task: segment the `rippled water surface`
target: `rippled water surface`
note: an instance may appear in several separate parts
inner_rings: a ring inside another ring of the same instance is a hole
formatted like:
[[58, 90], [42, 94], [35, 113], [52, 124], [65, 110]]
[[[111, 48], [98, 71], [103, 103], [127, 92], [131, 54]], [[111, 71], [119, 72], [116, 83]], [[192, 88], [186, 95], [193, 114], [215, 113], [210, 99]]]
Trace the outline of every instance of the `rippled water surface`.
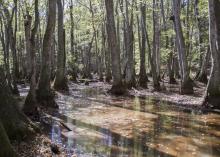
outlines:
[[64, 129], [55, 123], [51, 130], [51, 137], [53, 141], [65, 145], [70, 155], [75, 153], [80, 157], [167, 157], [171, 157], [175, 156], [184, 157], [215, 157], [220, 156], [220, 114], [210, 113], [203, 114], [197, 111], [187, 111], [182, 108], [149, 99], [132, 98], [114, 97], [110, 96], [96, 84], [88, 86], [70, 85], [70, 95], [59, 94], [57, 100], [60, 107], [58, 115], [53, 115], [60, 118], [64, 123]]

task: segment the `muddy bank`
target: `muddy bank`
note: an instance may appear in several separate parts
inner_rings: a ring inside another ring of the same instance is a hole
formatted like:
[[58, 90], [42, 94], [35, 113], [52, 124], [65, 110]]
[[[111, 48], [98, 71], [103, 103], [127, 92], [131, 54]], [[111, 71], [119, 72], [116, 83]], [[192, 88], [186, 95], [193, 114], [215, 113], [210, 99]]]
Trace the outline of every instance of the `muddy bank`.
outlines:
[[[203, 101], [203, 94], [205, 90], [205, 85], [198, 82], [196, 82], [196, 86], [194, 89], [195, 91], [193, 95], [180, 95], [178, 91], [179, 89], [179, 85], [177, 84], [171, 85], [165, 82], [162, 85], [164, 86], [163, 90], [159, 91], [154, 91], [152, 87], [152, 84], [148, 84], [148, 89], [138, 88], [136, 89], [134, 88], [128, 91], [128, 95], [124, 96], [116, 97], [108, 93], [111, 87], [109, 84], [101, 82], [91, 82], [88, 86], [84, 86], [84, 84], [75, 84], [71, 83], [70, 86], [70, 94], [75, 97], [80, 97], [91, 100], [96, 101], [103, 102], [110, 105], [116, 105], [114, 104], [116, 103], [112, 104], [112, 100], [117, 99], [121, 99], [123, 100], [128, 99], [133, 99], [136, 97], [143, 99], [150, 99], [156, 101], [161, 101], [164, 103], [168, 103], [174, 105], [183, 106], [191, 108], [196, 108], [200, 109]], [[87, 95], [83, 94], [79, 92], [80, 90], [83, 92], [87, 93]]]

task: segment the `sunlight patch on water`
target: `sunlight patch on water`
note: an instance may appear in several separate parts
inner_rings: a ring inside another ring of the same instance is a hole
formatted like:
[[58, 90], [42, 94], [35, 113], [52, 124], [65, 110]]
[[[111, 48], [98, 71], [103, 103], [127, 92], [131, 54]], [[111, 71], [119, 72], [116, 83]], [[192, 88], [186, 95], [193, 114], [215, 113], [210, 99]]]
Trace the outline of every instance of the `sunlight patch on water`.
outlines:
[[146, 99], [120, 97], [116, 97], [103, 94], [104, 92], [93, 84], [89, 87], [74, 85], [75, 90], [71, 91], [71, 95], [63, 95], [59, 93], [58, 96], [57, 101], [60, 107], [59, 112], [65, 117], [64, 120], [65, 124], [73, 131], [61, 131], [61, 134], [67, 141], [62, 143], [69, 145], [70, 152], [72, 148], [77, 152], [78, 156], [88, 157], [87, 156], [107, 157], [111, 156], [116, 157], [139, 157], [146, 156], [150, 157], [159, 156], [174, 157], [172, 156], [187, 157], [217, 157], [220, 153], [220, 115], [211, 113], [207, 114], [202, 114], [198, 112], [185, 111], [180, 107], [156, 101], [150, 98]]

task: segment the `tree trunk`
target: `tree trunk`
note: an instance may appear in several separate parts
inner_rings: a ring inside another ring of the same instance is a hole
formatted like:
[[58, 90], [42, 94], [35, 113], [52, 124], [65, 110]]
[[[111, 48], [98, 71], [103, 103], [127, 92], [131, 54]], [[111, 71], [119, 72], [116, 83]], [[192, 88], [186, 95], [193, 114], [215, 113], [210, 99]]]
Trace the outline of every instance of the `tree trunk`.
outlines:
[[220, 1], [214, 0], [209, 0], [209, 24], [210, 44], [210, 48], [212, 55], [212, 68], [209, 82], [208, 82], [206, 94], [206, 101], [208, 101], [208, 103], [214, 106], [219, 108], [220, 100], [220, 11], [219, 13], [220, 7]]
[[151, 69], [153, 80], [153, 86], [155, 90], [161, 90], [159, 80], [160, 79], [159, 74], [160, 65], [159, 46], [159, 32], [158, 24], [159, 26], [158, 19], [159, 21], [157, 10], [157, 5], [158, 1], [157, 0], [153, 0], [153, 45], [152, 54], [150, 59], [151, 63]]
[[195, 0], [194, 5], [195, 8], [194, 9], [195, 11], [196, 23], [198, 31], [198, 37], [199, 45], [200, 59], [199, 65], [202, 66], [202, 59], [203, 59], [202, 55], [203, 55], [202, 53], [203, 49], [202, 45], [203, 41], [202, 36], [202, 32], [201, 28], [203, 27], [201, 23], [201, 21], [199, 13], [199, 0]]
[[[126, 51], [127, 61], [125, 78], [126, 86], [129, 88], [135, 87], [136, 86], [135, 75], [134, 55], [134, 42], [133, 25], [133, 20], [134, 22], [133, 15], [133, 10], [130, 12], [132, 12], [129, 18], [128, 6], [128, 2], [127, 0], [125, 1], [126, 7], [126, 11], [125, 28], [125, 39], [124, 39], [126, 43], [126, 47], [127, 53]], [[133, 8], [133, 5], [134, 1], [131, 1], [132, 5], [131, 7]]]
[[57, 90], [68, 90], [67, 79], [65, 75], [66, 60], [65, 56], [65, 34], [63, 22], [63, 11], [62, 2], [61, 0], [57, 0], [58, 14], [58, 49], [57, 64], [56, 79], [55, 77], [54, 88]]
[[[10, 69], [9, 56], [9, 50], [10, 48], [9, 41], [10, 43], [9, 39], [10, 41], [9, 36], [9, 31], [8, 26], [10, 21], [6, 21], [8, 22], [4, 25], [5, 27], [3, 32], [3, 27], [1, 31], [2, 31], [2, 35], [4, 35], [5, 37], [2, 36], [2, 39], [1, 40], [4, 52], [4, 59], [6, 74], [6, 76], [9, 88], [10, 88], [12, 92], [13, 89], [12, 84]], [[7, 13], [6, 11], [8, 10], [5, 10], [6, 14]], [[4, 23], [0, 24], [3, 25], [3, 24]]]
[[155, 53], [156, 61], [156, 71], [158, 79], [158, 80], [162, 79], [160, 77], [160, 61], [161, 63], [160, 58], [161, 58], [160, 49], [160, 21], [159, 6], [159, 2], [160, 4], [159, 0], [154, 0], [153, 7], [153, 24], [154, 28], [152, 29], [154, 29], [153, 42], [153, 56]]
[[47, 25], [46, 30], [43, 41], [43, 48], [41, 56], [42, 63], [41, 68], [40, 78], [39, 81], [37, 93], [37, 99], [39, 103], [45, 106], [54, 107], [58, 107], [54, 99], [54, 94], [51, 88], [50, 80], [51, 74], [51, 45], [53, 41], [53, 34], [55, 29], [56, 13], [56, 1], [54, 0], [49, 0], [49, 8]]
[[[105, 59], [106, 73], [105, 80], [106, 82], [110, 82], [112, 78], [111, 65], [111, 54], [109, 50], [109, 48], [110, 47], [106, 46], [107, 47], [104, 52], [105, 52]], [[104, 41], [105, 39], [105, 46], [106, 44], [106, 35], [105, 35], [106, 33], [107, 24], [105, 24], [106, 27], [103, 27], [102, 33], [103, 35], [104, 40], [103, 38]]]
[[74, 26], [73, 11], [73, 0], [71, 0], [70, 13], [71, 27], [71, 31], [70, 29], [71, 33], [71, 40], [70, 38], [71, 42], [70, 40], [71, 48], [71, 55], [73, 60], [72, 73], [72, 78], [71, 80], [75, 82], [77, 82], [77, 55], [74, 44], [75, 39], [74, 36]]
[[[13, 32], [12, 21], [14, 13], [16, 10], [16, 6], [13, 10], [12, 15], [10, 15], [10, 13], [8, 9], [6, 8], [4, 8], [4, 12], [6, 16], [6, 20], [7, 20], [5, 25], [6, 41], [7, 61], [7, 71], [8, 77], [7, 75], [10, 85], [11, 89], [14, 95], [19, 95], [19, 92], [17, 87], [16, 82], [19, 76], [19, 73], [17, 59], [16, 42], [16, 29], [15, 27], [15, 32]], [[10, 71], [9, 54], [9, 48], [11, 48], [12, 54], [13, 64], [12, 69], [12, 77], [11, 76]], [[14, 86], [11, 86], [11, 82], [12, 84]], [[13, 80], [11, 79], [12, 78], [13, 78]]]
[[107, 52], [106, 39], [106, 29], [105, 25], [106, 27], [105, 21], [104, 24], [102, 26], [102, 52], [103, 58], [102, 56], [103, 60], [103, 65], [105, 68], [104, 70], [102, 66], [102, 68], [103, 72], [105, 69], [105, 80], [106, 82], [110, 82], [111, 78], [111, 71], [109, 63], [110, 63], [110, 58], [107, 58], [111, 56], [107, 56], [111, 53]]
[[19, 78], [20, 80], [19, 71], [19, 67], [17, 53], [17, 45], [16, 47], [17, 43], [16, 41], [17, 39], [17, 0], [14, 0], [14, 6], [15, 4], [14, 11], [14, 18], [15, 16], [14, 23], [14, 32], [13, 30], [13, 26], [11, 25], [9, 25], [10, 35], [10, 45], [12, 53], [12, 58], [13, 66], [12, 70], [13, 82], [12, 81], [13, 85], [13, 94], [18, 95], [19, 95], [19, 90], [18, 92], [17, 84], [16, 84], [18, 80]]
[[[145, 62], [146, 54], [146, 38], [145, 34], [146, 24], [146, 4], [142, 4], [142, 2], [140, 7], [141, 9], [141, 23], [139, 22], [138, 25], [139, 31], [140, 29], [139, 27], [141, 27], [141, 33], [142, 32], [141, 36], [142, 34], [140, 41], [139, 39], [140, 55], [140, 66], [139, 81], [139, 85], [142, 87], [147, 88], [147, 84], [148, 78], [146, 72], [146, 60]], [[139, 37], [140, 35], [140, 30], [139, 32]], [[138, 20], [139, 21], [139, 18]]]
[[27, 76], [28, 80], [30, 79], [31, 67], [30, 69], [31, 65], [30, 48], [31, 44], [30, 42], [31, 32], [31, 28], [32, 18], [29, 14], [29, 12], [27, 12], [24, 18], [24, 22], [25, 36], [25, 43], [26, 59], [27, 57], [26, 62]]
[[174, 70], [174, 65], [175, 67], [174, 61], [173, 52], [170, 52], [167, 63], [168, 67], [168, 71], [169, 81], [170, 84], [176, 84], [177, 83], [174, 76], [175, 71]]
[[106, 11], [107, 21], [107, 25], [108, 43], [111, 54], [112, 66], [113, 81], [113, 85], [111, 89], [111, 93], [119, 95], [123, 94], [127, 91], [126, 90], [122, 82], [121, 68], [120, 61], [120, 48], [119, 48], [116, 34], [115, 21], [114, 16], [114, 12], [113, 8], [114, 8], [113, 0], [105, 0]]
[[90, 43], [89, 42], [88, 46], [85, 46], [84, 51], [84, 55], [83, 53], [84, 57], [83, 55], [84, 65], [83, 74], [83, 78], [87, 78], [92, 79], [91, 68], [91, 58], [92, 52], [91, 52], [93, 44], [95, 38], [96, 32], [95, 33], [94, 31], [93, 36]]
[[30, 40], [30, 50], [28, 51], [30, 58], [30, 63], [31, 61], [30, 68], [30, 89], [25, 101], [25, 104], [23, 110], [26, 114], [32, 114], [36, 112], [37, 110], [37, 106], [36, 89], [36, 34], [38, 29], [39, 21], [38, 3], [38, 0], [35, 0], [35, 19], [34, 26], [31, 32], [31, 36], [29, 40]]
[[180, 93], [183, 94], [192, 94], [193, 92], [193, 88], [192, 81], [189, 76], [189, 71], [186, 54], [186, 48], [183, 35], [181, 23], [180, 18], [180, 9], [181, 0], [173, 0], [173, 5], [174, 17], [174, 26], [176, 34], [176, 39], [178, 51], [179, 62], [181, 74], [181, 84]]
[[208, 77], [207, 70], [208, 66], [211, 56], [210, 47], [208, 47], [207, 50], [206, 55], [204, 56], [200, 72], [199, 73], [198, 78], [196, 78], [196, 80], [206, 84], [208, 83]]
[[33, 134], [33, 129], [32, 129], [34, 126], [30, 120], [22, 113], [18, 109], [16, 105], [19, 103], [14, 99], [6, 81], [3, 68], [0, 67], [0, 101], [0, 137], [1, 141], [0, 148], [0, 156], [4, 157], [9, 156], [11, 157], [16, 156], [12, 149], [10, 145], [9, 140], [15, 140], [20, 141], [24, 138], [32, 134]]
[[16, 157], [15, 151], [13, 149], [11, 145], [10, 141], [4, 128], [0, 120], [0, 142], [1, 140], [0, 145], [0, 156], [3, 157]]
[[56, 76], [56, 72], [57, 60], [56, 62], [57, 58], [56, 53], [57, 47], [56, 36], [54, 32], [53, 37], [53, 41], [51, 45], [51, 80], [52, 82], [55, 78]]

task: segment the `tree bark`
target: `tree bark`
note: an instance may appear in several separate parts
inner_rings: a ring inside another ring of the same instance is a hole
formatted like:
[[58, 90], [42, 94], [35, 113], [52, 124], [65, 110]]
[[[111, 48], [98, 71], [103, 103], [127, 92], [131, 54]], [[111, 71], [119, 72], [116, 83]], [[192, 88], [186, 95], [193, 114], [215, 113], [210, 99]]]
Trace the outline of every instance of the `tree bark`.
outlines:
[[[13, 88], [11, 82], [12, 82], [11, 77], [10, 69], [9, 56], [9, 47], [10, 49], [9, 44], [9, 28], [8, 30], [9, 21], [7, 21], [4, 25], [4, 30], [3, 27], [3, 21], [2, 19], [5, 17], [1, 15], [0, 21], [1, 21], [1, 35], [2, 33], [1, 41], [4, 53], [4, 62], [5, 66], [6, 76], [8, 84], [8, 85], [12, 92]], [[6, 20], [5, 18], [4, 20]]]
[[30, 63], [31, 61], [30, 68], [30, 89], [28, 94], [26, 98], [23, 110], [27, 115], [32, 114], [36, 112], [37, 112], [37, 106], [36, 89], [36, 34], [38, 29], [39, 21], [38, 3], [38, 0], [35, 0], [35, 20], [33, 29], [31, 31], [31, 36], [29, 40], [30, 40], [30, 50], [28, 51], [30, 58]]
[[[133, 15], [133, 11], [132, 9], [131, 14], [129, 18], [129, 14], [128, 7], [129, 7], [128, 2], [129, 1], [125, 0], [126, 11], [125, 26], [125, 37], [124, 41], [126, 42], [126, 53], [127, 61], [125, 78], [126, 86], [129, 88], [135, 87], [136, 86], [135, 75], [134, 55], [134, 41], [133, 26], [133, 22], [134, 20]], [[133, 8], [133, 5], [134, 1], [131, 1], [132, 5], [131, 7]]]
[[210, 46], [212, 57], [212, 66], [210, 78], [207, 86], [206, 95], [206, 101], [213, 106], [219, 108], [220, 100], [220, 11], [219, 13], [220, 7], [220, 1], [216, 0], [209, 0], [209, 30]]
[[153, 0], [153, 27], [154, 31], [153, 38], [153, 55], [155, 55], [156, 65], [156, 71], [158, 79], [158, 80], [162, 79], [160, 77], [160, 61], [161, 63], [160, 59], [161, 57], [160, 50], [160, 20], [159, 16], [160, 18], [159, 9], [159, 2], [160, 4], [159, 0]]
[[24, 75], [27, 75], [27, 78], [30, 79], [31, 67], [30, 69], [31, 65], [30, 48], [31, 44], [30, 42], [31, 32], [31, 28], [32, 18], [29, 14], [29, 12], [27, 12], [24, 18], [24, 22], [25, 36], [25, 45], [26, 59], [27, 57], [26, 64], [27, 74]]
[[[147, 88], [147, 84], [148, 78], [146, 72], [146, 42], [145, 30], [146, 28], [146, 4], [142, 4], [142, 2], [140, 7], [141, 9], [141, 24], [140, 22], [138, 23], [138, 27], [141, 27], [141, 39], [139, 40], [140, 54], [140, 66], [139, 81], [139, 85], [142, 87]], [[137, 20], [139, 21], [139, 19]], [[139, 33], [140, 35], [140, 32]]]
[[5, 79], [4, 71], [2, 67], [0, 67], [0, 101], [0, 137], [1, 141], [0, 148], [0, 156], [16, 156], [12, 149], [11, 148], [9, 140], [11, 141], [14, 140], [20, 141], [24, 138], [34, 133], [34, 130], [31, 128], [35, 128], [32, 122], [22, 113], [20, 111], [17, 107], [18, 102], [14, 99]]
[[[107, 48], [105, 50], [105, 61], [106, 73], [105, 76], [106, 74], [105, 79], [106, 82], [110, 82], [112, 78], [111, 65], [111, 54], [109, 50], [109, 48], [110, 47], [106, 46]], [[103, 28], [102, 32], [103, 36], [103, 40], [105, 40], [105, 46], [107, 42], [106, 41], [106, 34], [105, 36], [106, 32], [107, 24], [105, 24], [105, 26]]]
[[58, 49], [57, 64], [56, 79], [55, 77], [54, 88], [57, 89], [55, 90], [68, 91], [67, 79], [65, 75], [66, 60], [65, 56], [65, 34], [63, 20], [63, 11], [62, 2], [61, 0], [57, 0], [58, 14]]
[[71, 54], [73, 62], [71, 75], [72, 77], [72, 79], [71, 80], [75, 82], [77, 82], [77, 57], [78, 59], [77, 55], [78, 55], [76, 50], [75, 49], [74, 41], [75, 43], [74, 31], [74, 26], [73, 11], [73, 0], [71, 0], [70, 11], [71, 28], [71, 40], [70, 38], [71, 42], [70, 40], [71, 48]]
[[176, 34], [176, 39], [178, 51], [179, 62], [181, 74], [181, 82], [180, 93], [183, 94], [192, 94], [193, 92], [193, 88], [192, 81], [189, 76], [189, 71], [186, 54], [186, 48], [183, 35], [181, 23], [180, 18], [180, 9], [181, 0], [173, 0], [173, 5], [174, 17], [174, 26]]
[[126, 91], [126, 90], [122, 82], [121, 68], [120, 61], [120, 50], [117, 39], [116, 32], [114, 15], [114, 11], [113, 9], [114, 7], [113, 0], [105, 0], [106, 11], [107, 21], [107, 25], [108, 43], [111, 54], [112, 65], [113, 83], [111, 90], [111, 93], [118, 95], [121, 95], [125, 93]]
[[[9, 10], [6, 8], [4, 8], [4, 12], [6, 17], [5, 31], [6, 35], [6, 41], [7, 61], [7, 71], [8, 77], [7, 75], [10, 85], [11, 89], [14, 95], [19, 95], [19, 92], [17, 87], [16, 82], [19, 77], [19, 72], [17, 59], [16, 42], [16, 29], [15, 27], [15, 32], [13, 32], [12, 22], [13, 20], [14, 12], [16, 11], [16, 7], [12, 10], [11, 16]], [[9, 48], [11, 49], [12, 53], [13, 64], [12, 69], [12, 76], [10, 73], [9, 53]], [[12, 82], [12, 86], [11, 84]]]
[[153, 45], [152, 54], [150, 59], [151, 65], [151, 69], [153, 80], [153, 86], [155, 90], [161, 90], [160, 85], [159, 78], [160, 80], [159, 73], [160, 65], [159, 46], [159, 32], [158, 24], [159, 26], [158, 20], [157, 5], [158, 1], [157, 0], [153, 0]]
[[13, 149], [11, 145], [10, 141], [4, 128], [0, 120], [0, 142], [1, 140], [0, 145], [0, 156], [3, 157], [16, 157], [15, 151]]
[[203, 59], [203, 60], [200, 72], [199, 73], [198, 78], [196, 78], [196, 80], [206, 84], [208, 83], [208, 75], [207, 70], [211, 56], [210, 47], [208, 46], [206, 54]]
[[41, 68], [40, 76], [37, 93], [37, 99], [39, 103], [45, 106], [54, 107], [58, 107], [54, 99], [54, 94], [51, 88], [50, 80], [51, 74], [51, 45], [53, 41], [53, 34], [55, 29], [56, 13], [56, 1], [54, 0], [49, 0], [48, 17], [46, 30], [43, 41], [43, 48], [41, 56], [42, 63]]

